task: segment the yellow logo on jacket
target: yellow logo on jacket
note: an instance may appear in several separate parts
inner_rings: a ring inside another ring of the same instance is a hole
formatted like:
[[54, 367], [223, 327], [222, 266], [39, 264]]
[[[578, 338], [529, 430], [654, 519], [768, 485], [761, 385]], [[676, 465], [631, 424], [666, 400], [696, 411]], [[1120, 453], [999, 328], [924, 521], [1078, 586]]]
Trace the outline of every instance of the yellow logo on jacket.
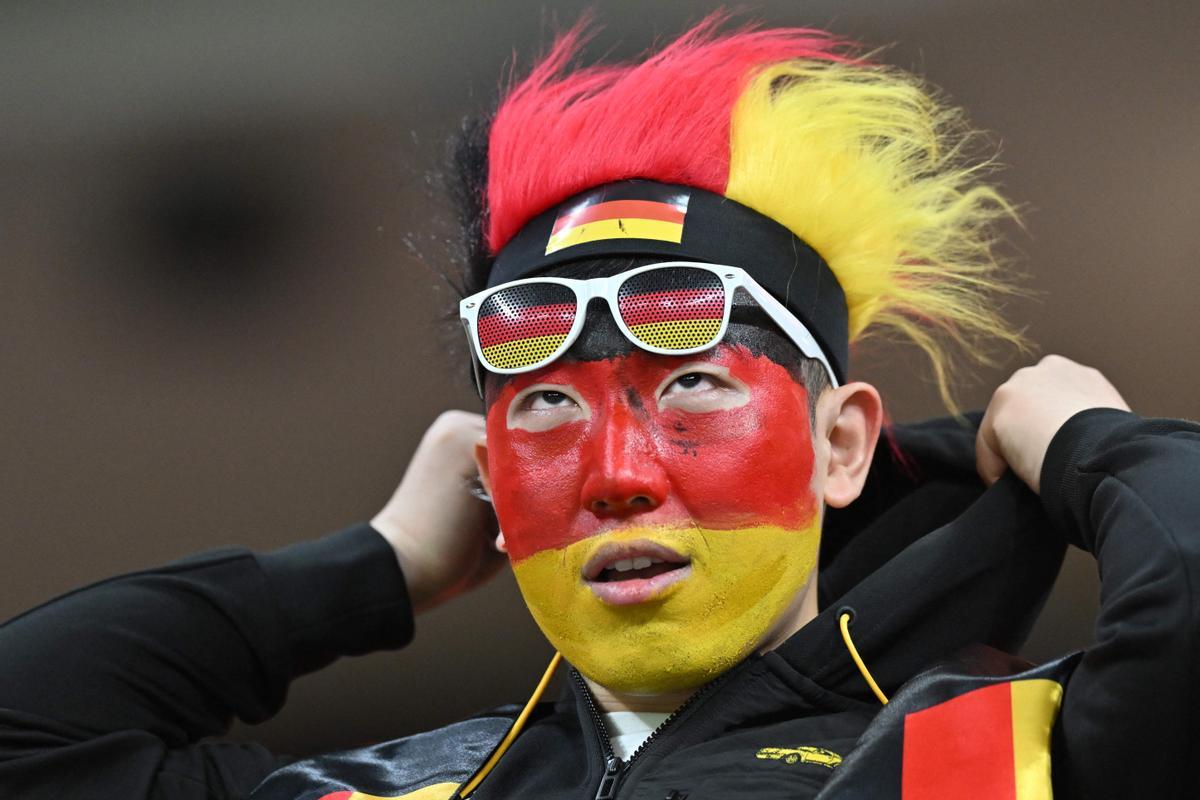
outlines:
[[767, 760], [780, 760], [790, 764], [801, 763], [816, 764], [832, 769], [842, 763], [842, 756], [832, 751], [822, 748], [810, 746], [801, 746], [792, 748], [770, 747], [760, 749], [756, 754], [756, 758]]

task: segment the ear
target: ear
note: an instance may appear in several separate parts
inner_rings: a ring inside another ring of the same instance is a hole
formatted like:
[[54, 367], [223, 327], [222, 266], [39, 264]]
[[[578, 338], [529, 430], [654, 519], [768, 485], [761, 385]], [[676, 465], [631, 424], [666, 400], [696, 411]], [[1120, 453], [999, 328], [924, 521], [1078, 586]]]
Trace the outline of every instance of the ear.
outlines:
[[[492, 488], [490, 476], [490, 469], [488, 459], [488, 450], [485, 438], [481, 437], [474, 445], [474, 457], [477, 467], [480, 482], [485, 492], [490, 496], [492, 495]], [[503, 531], [499, 530], [494, 547], [500, 552], [507, 553], [506, 543]]]
[[865, 483], [874, 454], [883, 419], [882, 402], [878, 392], [873, 386], [860, 382], [853, 382], [825, 392], [818, 402], [818, 422], [820, 433], [828, 442], [828, 458], [824, 488], [824, 501], [827, 506], [838, 508], [845, 507], [858, 498]]

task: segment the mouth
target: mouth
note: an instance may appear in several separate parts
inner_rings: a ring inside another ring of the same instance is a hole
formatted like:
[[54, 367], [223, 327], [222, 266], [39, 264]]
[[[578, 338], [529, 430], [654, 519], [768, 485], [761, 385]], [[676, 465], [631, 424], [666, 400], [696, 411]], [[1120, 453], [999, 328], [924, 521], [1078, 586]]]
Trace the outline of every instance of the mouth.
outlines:
[[609, 605], [629, 605], [644, 602], [659, 596], [665, 589], [691, 576], [691, 560], [668, 547], [648, 540], [606, 543], [588, 561], [583, 570], [583, 579], [598, 598]]

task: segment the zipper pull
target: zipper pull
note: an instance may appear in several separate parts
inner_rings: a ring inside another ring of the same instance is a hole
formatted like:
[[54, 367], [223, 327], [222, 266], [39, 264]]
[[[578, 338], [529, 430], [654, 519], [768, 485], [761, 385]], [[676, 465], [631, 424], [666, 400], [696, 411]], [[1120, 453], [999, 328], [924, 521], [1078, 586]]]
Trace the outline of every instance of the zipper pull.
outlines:
[[611, 756], [606, 764], [606, 768], [594, 800], [614, 800], [617, 795], [617, 791], [625, 764], [619, 757]]

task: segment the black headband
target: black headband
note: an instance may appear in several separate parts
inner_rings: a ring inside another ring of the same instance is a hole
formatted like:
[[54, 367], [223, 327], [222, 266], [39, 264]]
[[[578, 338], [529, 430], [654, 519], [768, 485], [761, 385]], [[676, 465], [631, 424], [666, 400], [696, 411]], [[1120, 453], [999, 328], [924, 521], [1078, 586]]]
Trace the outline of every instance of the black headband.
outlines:
[[527, 223], [498, 253], [488, 279], [488, 287], [540, 274], [551, 267], [583, 259], [618, 256], [658, 256], [668, 260], [691, 260], [742, 267], [807, 326], [823, 349], [840, 383], [845, 381], [848, 362], [848, 315], [844, 293], [827, 264], [814, 249], [781, 224], [741, 204], [705, 190], [644, 180], [628, 180], [593, 188], [556, 205]]

